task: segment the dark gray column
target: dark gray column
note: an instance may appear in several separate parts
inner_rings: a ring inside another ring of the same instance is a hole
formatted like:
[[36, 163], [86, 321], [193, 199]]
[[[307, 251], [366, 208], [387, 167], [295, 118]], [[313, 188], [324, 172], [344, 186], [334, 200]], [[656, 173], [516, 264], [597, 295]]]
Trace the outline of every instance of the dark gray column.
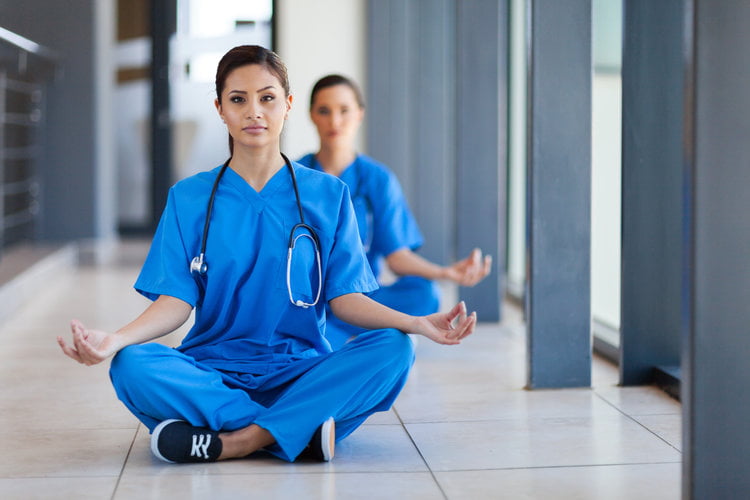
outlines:
[[415, 169], [412, 206], [423, 230], [425, 242], [421, 255], [435, 262], [447, 264], [455, 258], [454, 248], [456, 211], [455, 186], [456, 171], [455, 156], [455, 121], [450, 118], [455, 107], [455, 0], [418, 0], [419, 16], [415, 17], [418, 23], [415, 43], [418, 56], [414, 58], [414, 92], [412, 97], [414, 125], [413, 147], [411, 163]]
[[176, 15], [176, 0], [152, 0], [150, 13], [152, 46], [151, 76], [151, 215], [152, 228], [156, 228], [166, 203], [169, 188], [172, 184], [172, 135], [170, 85], [169, 77], [170, 45], [171, 37], [175, 31]]
[[473, 288], [462, 288], [460, 294], [472, 310], [476, 309], [479, 321], [497, 321], [501, 319], [501, 300], [505, 256], [506, 224], [507, 132], [508, 5], [506, 0], [483, 0], [457, 3], [457, 47], [456, 76], [457, 106], [456, 110], [457, 188], [457, 258], [465, 258], [475, 246], [494, 257], [492, 275]]
[[528, 127], [528, 216], [529, 282], [527, 287], [528, 361], [528, 387], [533, 388], [590, 386], [591, 376], [590, 254], [591, 144], [591, 0], [530, 0]]
[[367, 132], [368, 152], [375, 158], [389, 166], [398, 178], [426, 239], [420, 254], [438, 263], [446, 263], [453, 259], [455, 234], [455, 182], [453, 128], [455, 63], [454, 58], [455, 0], [379, 0], [368, 3], [368, 28]]
[[97, 162], [97, 132], [96, 123], [98, 111], [96, 105], [98, 67], [94, 55], [97, 51], [96, 13], [92, 0], [72, 0], [64, 3], [51, 0], [29, 0], [22, 2], [0, 2], [0, 23], [3, 27], [55, 50], [59, 55], [59, 73], [49, 87], [45, 145], [40, 157], [39, 174], [41, 179], [40, 202], [40, 238], [64, 241], [98, 237], [97, 181], [103, 169], [113, 169], [115, 164], [102, 165]]
[[411, 17], [409, 3], [404, 0], [382, 0], [368, 2], [368, 72], [366, 89], [367, 95], [367, 143], [368, 151], [373, 157], [387, 165], [399, 178], [407, 198], [411, 198], [413, 170], [410, 163], [412, 138], [412, 110], [410, 105], [412, 92], [411, 77], [412, 70], [409, 66], [410, 54], [413, 49], [408, 21]]
[[747, 386], [750, 379], [750, 333], [750, 198], [747, 193], [750, 182], [750, 84], [750, 3], [734, 1], [687, 0], [686, 4], [692, 24], [688, 29], [686, 52], [688, 83], [687, 89], [686, 136], [687, 221], [690, 256], [684, 270], [686, 279], [685, 348], [683, 359], [683, 497], [693, 499], [731, 499], [745, 497], [750, 489], [750, 431], [750, 391]]
[[632, 0], [624, 3], [622, 88], [622, 238], [620, 380], [623, 385], [646, 384], [653, 382], [655, 367], [679, 367], [681, 339], [682, 217], [683, 99], [684, 78], [682, 52], [684, 17], [683, 0]]

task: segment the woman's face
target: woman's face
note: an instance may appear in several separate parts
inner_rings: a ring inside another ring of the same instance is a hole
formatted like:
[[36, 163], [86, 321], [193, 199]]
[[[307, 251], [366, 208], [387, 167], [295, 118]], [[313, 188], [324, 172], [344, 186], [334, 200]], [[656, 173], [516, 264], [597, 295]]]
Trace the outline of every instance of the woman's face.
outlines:
[[239, 147], [255, 148], [278, 145], [281, 132], [292, 103], [292, 95], [287, 96], [278, 78], [264, 66], [255, 64], [238, 67], [230, 72], [226, 79], [220, 102], [216, 100], [215, 105], [230, 134], [234, 140], [235, 150]]
[[364, 110], [360, 107], [353, 90], [347, 85], [341, 84], [324, 88], [318, 91], [314, 98], [310, 113], [311, 118], [317, 129], [322, 146], [329, 147], [344, 147], [349, 148], [353, 147], [355, 137], [364, 115]]

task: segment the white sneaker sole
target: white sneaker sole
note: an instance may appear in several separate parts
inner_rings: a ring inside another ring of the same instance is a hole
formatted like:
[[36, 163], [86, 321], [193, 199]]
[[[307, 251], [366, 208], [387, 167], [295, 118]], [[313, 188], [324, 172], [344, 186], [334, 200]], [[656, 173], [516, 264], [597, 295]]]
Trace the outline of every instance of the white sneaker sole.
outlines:
[[151, 435], [151, 442], [150, 444], [152, 453], [159, 459], [168, 463], [175, 463], [175, 462], [166, 458], [159, 452], [158, 447], [158, 439], [160, 434], [164, 427], [174, 422], [180, 421], [177, 419], [170, 419], [162, 422], [155, 428]]
[[321, 448], [324, 462], [327, 462], [333, 460], [335, 449], [335, 420], [331, 417], [322, 424], [321, 433]]

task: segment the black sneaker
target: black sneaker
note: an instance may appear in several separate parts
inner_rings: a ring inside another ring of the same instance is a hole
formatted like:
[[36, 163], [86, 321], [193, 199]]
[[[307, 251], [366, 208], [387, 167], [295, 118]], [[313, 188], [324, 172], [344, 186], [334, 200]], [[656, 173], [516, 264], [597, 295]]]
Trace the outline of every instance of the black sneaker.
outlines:
[[222, 450], [222, 443], [217, 432], [204, 428], [195, 427], [182, 420], [171, 419], [161, 422], [154, 430], [151, 436], [151, 451], [157, 458], [170, 463], [212, 462], [217, 460]]
[[305, 451], [307, 455], [320, 461], [327, 462], [333, 459], [335, 447], [335, 422], [333, 417], [329, 417], [315, 432]]

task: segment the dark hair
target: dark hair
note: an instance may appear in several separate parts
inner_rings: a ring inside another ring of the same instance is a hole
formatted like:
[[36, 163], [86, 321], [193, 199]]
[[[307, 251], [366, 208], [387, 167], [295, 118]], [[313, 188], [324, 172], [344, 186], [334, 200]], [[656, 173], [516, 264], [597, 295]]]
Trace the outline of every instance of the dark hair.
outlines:
[[[255, 45], [244, 45], [235, 47], [230, 50], [223, 56], [218, 65], [215, 79], [216, 93], [219, 104], [221, 104], [221, 95], [224, 89], [227, 78], [232, 71], [240, 67], [248, 65], [257, 64], [263, 66], [279, 80], [285, 92], [285, 96], [290, 95], [290, 88], [286, 66], [276, 53], [261, 46]], [[233, 154], [233, 138], [229, 134], [229, 143], [230, 155]]]
[[312, 110], [316, 94], [321, 90], [330, 87], [338, 85], [344, 85], [350, 88], [354, 92], [357, 103], [363, 109], [365, 108], [365, 104], [362, 92], [354, 81], [348, 78], [338, 74], [332, 74], [325, 76], [318, 80], [313, 87], [310, 97], [310, 109]]

